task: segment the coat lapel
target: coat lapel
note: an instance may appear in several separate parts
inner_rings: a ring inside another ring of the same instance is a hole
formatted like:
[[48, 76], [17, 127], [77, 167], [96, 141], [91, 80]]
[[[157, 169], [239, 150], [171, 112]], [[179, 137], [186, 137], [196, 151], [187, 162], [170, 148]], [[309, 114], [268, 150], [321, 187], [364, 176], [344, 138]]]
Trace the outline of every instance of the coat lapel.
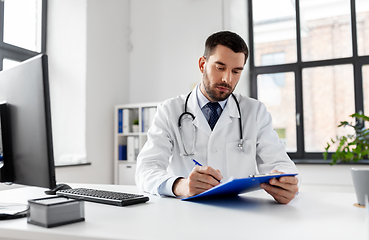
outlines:
[[240, 115], [238, 111], [236, 103], [233, 97], [231, 95], [228, 99], [227, 103], [221, 115], [218, 120], [217, 124], [215, 125], [214, 132], [220, 131], [221, 129], [225, 127], [229, 124], [232, 123], [232, 118], [240, 118]]
[[[212, 132], [210, 127], [208, 123], [205, 118], [205, 117], [200, 108], [197, 100], [196, 91], [198, 87], [197, 85], [192, 92], [188, 101], [188, 111], [192, 112], [195, 116], [195, 121], [194, 119], [193, 123], [197, 128], [198, 130], [203, 132], [208, 136], [210, 136]], [[232, 118], [238, 118], [240, 117], [235, 100], [232, 96], [230, 96], [224, 109], [220, 117], [219, 118], [217, 123], [213, 131], [214, 132], [220, 131], [223, 128], [232, 122]]]

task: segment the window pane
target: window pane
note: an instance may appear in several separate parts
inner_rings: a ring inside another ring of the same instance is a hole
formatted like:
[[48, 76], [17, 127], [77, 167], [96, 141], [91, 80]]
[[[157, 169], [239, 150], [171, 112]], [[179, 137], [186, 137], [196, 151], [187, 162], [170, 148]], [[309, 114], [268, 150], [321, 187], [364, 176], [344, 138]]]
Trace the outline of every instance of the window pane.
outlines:
[[41, 50], [41, 14], [42, 0], [4, 0], [4, 42], [33, 51], [40, 52]]
[[[275, 64], [280, 64], [296, 62], [297, 61], [296, 38], [296, 22], [294, 1], [288, 0], [258, 0], [253, 2], [253, 17], [255, 66], [259, 66]], [[275, 57], [272, 62], [268, 61], [262, 61], [263, 55], [274, 54], [279, 54], [283, 53], [283, 58]]]
[[340, 66], [317, 67], [315, 68], [303, 69], [303, 92], [304, 122], [305, 152], [323, 152], [327, 142], [339, 135], [349, 132], [354, 133], [348, 128], [337, 128], [341, 121], [353, 121], [349, 116], [355, 112], [354, 101], [353, 69], [352, 65], [338, 65]]
[[8, 59], [4, 59], [3, 62], [3, 70], [11, 68], [19, 64], [19, 62], [17, 61], [12, 60]]
[[369, 34], [369, 1], [367, 0], [356, 0], [356, 11], [357, 31], [358, 51], [358, 55], [369, 55], [369, 46], [368, 42]]
[[273, 119], [273, 127], [278, 134], [281, 140], [285, 143], [287, 152], [297, 152], [296, 135], [295, 108], [295, 82], [294, 73], [289, 72], [287, 73], [263, 74], [258, 76], [257, 80], [258, 88], [258, 99], [265, 104]]
[[[366, 65], [362, 67], [363, 83], [363, 87], [364, 105], [364, 114], [367, 116], [369, 116], [369, 65]], [[366, 123], [366, 127], [369, 128], [369, 124], [367, 121]]]
[[301, 26], [302, 61], [322, 60], [347, 57], [352, 57], [351, 23], [350, 12], [350, 0], [300, 0]]

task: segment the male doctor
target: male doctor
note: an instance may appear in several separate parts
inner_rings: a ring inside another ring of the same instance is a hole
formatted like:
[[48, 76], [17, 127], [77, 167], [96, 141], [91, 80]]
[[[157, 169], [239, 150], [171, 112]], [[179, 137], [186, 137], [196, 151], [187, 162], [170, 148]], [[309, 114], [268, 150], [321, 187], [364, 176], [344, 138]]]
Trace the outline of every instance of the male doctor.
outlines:
[[[189, 94], [167, 100], [159, 105], [151, 127], [147, 133], [148, 140], [137, 158], [136, 183], [141, 190], [158, 195], [186, 197], [196, 195], [217, 185], [221, 180], [226, 181], [229, 177], [244, 178], [250, 175], [259, 173], [263, 174], [273, 172], [298, 173], [297, 169], [286, 153], [284, 145], [279, 139], [277, 133], [273, 130], [271, 117], [262, 103], [256, 100], [237, 94], [232, 94], [239, 80], [248, 56], [248, 47], [242, 38], [236, 34], [228, 31], [213, 33], [206, 41], [204, 55], [199, 58], [198, 66], [202, 74], [202, 80]], [[269, 184], [261, 184], [262, 188], [272, 196], [277, 202], [287, 204], [293, 199], [298, 191], [298, 177], [283, 177], [270, 180]], [[194, 159], [201, 165], [194, 165]], [[181, 117], [182, 112], [186, 113]]]

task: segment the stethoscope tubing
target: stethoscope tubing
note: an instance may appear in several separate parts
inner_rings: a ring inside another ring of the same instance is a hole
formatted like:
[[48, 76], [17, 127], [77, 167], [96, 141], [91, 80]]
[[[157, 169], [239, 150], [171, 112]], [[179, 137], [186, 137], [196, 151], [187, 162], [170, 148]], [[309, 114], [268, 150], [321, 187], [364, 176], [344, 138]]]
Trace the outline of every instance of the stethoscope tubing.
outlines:
[[[238, 100], [237, 99], [233, 93], [231, 93], [232, 96], [235, 101], [240, 117], [239, 120], [239, 125], [240, 141], [238, 145], [241, 151], [243, 148], [243, 142], [242, 123], [242, 119], [241, 112]], [[186, 98], [184, 106], [184, 111], [179, 117], [178, 122], [178, 126], [181, 132], [181, 123], [182, 119], [185, 115], [189, 115], [192, 119], [192, 122], [195, 118], [195, 115], [190, 112], [187, 111], [187, 106], [189, 98], [192, 92], [189, 92]], [[193, 148], [191, 153], [187, 153], [186, 149], [184, 145], [182, 137], [182, 133], [179, 134], [181, 134], [181, 139], [182, 141], [185, 154], [182, 155], [187, 156], [194, 155], [193, 151], [196, 140], [194, 141]]]

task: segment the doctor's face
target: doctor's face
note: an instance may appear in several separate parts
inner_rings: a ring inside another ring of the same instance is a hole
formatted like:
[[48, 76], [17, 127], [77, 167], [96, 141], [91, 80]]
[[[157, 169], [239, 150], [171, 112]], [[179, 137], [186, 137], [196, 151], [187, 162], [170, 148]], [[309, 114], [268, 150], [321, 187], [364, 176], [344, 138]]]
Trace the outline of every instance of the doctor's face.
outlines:
[[221, 101], [227, 99], [234, 90], [240, 78], [243, 68], [245, 61], [245, 57], [244, 53], [236, 53], [232, 50], [222, 45], [218, 45], [215, 49], [214, 53], [206, 59], [202, 56], [199, 60], [199, 66], [200, 70], [203, 74], [202, 81], [200, 87], [201, 92], [211, 101]]

